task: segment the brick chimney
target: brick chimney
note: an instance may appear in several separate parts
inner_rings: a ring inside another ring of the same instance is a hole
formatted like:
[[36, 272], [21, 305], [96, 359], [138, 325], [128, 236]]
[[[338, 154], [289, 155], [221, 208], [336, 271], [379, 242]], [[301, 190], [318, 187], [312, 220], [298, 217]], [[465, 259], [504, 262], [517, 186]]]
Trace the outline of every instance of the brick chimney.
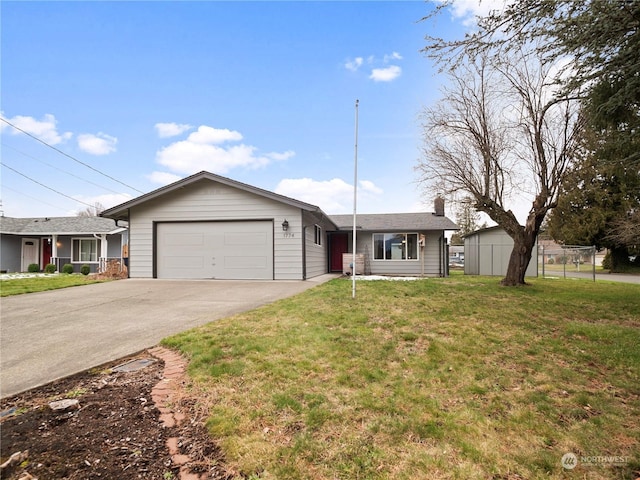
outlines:
[[434, 200], [434, 215], [439, 216], [444, 216], [445, 214], [445, 201], [443, 197], [441, 196], [437, 196]]

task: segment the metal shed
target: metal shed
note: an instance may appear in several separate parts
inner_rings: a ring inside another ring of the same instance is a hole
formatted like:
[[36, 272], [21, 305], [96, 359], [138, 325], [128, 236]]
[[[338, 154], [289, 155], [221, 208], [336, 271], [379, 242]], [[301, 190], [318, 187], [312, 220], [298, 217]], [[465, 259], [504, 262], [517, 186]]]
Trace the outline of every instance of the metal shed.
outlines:
[[[472, 275], [502, 276], [506, 275], [507, 267], [514, 243], [510, 236], [499, 226], [485, 228], [468, 234], [464, 238], [464, 274]], [[537, 251], [537, 240], [533, 250], [532, 257], [526, 271], [525, 276], [530, 277], [538, 276], [538, 269], [536, 253]]]

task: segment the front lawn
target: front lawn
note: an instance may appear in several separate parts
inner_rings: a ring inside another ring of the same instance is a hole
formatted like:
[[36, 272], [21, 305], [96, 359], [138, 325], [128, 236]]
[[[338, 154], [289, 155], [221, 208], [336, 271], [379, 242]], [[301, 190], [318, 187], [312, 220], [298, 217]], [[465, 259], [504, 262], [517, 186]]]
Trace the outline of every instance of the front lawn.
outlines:
[[79, 274], [61, 274], [41, 277], [19, 278], [0, 280], [0, 296], [3, 297], [27, 293], [31, 293], [83, 285], [107, 281], [104, 279], [99, 279], [94, 276], [87, 276]]
[[[501, 288], [496, 278], [460, 277], [403, 282], [378, 281], [357, 283], [357, 299], [351, 299], [351, 283], [339, 278], [297, 296], [166, 339], [164, 345], [182, 350], [190, 359], [191, 388], [206, 416], [210, 434], [221, 446], [229, 464], [242, 478], [305, 479], [542, 479], [554, 478], [635, 479], [640, 473], [640, 286], [576, 280], [532, 280], [531, 287]], [[561, 459], [570, 452], [579, 461], [573, 469], [563, 467]]]

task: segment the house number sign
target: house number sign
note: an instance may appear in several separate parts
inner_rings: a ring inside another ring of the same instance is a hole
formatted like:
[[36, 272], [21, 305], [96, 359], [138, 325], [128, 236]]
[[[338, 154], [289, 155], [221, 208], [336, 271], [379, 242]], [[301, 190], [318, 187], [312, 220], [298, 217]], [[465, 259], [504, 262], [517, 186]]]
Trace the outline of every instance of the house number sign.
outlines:
[[286, 232], [284, 234], [283, 232], [283, 237], [286, 238], [294, 238], [295, 234], [294, 233]]

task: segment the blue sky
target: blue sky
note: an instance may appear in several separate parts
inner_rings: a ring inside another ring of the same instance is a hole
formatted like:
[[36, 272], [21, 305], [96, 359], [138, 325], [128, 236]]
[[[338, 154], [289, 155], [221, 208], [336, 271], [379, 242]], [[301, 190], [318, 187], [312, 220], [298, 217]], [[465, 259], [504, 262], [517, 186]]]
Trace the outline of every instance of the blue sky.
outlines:
[[365, 213], [432, 211], [431, 201], [417, 184], [414, 169], [421, 147], [420, 111], [438, 98], [441, 77], [421, 52], [426, 34], [462, 36], [477, 0], [468, 0], [436, 21], [419, 22], [434, 6], [422, 1], [134, 2], [1, 2], [1, 117], [68, 155], [61, 154], [2, 122], [2, 208], [7, 217], [68, 216], [97, 202], [110, 207], [188, 175], [205, 170], [320, 206], [327, 213], [351, 213], [353, 206], [355, 103], [358, 98], [358, 212]]

